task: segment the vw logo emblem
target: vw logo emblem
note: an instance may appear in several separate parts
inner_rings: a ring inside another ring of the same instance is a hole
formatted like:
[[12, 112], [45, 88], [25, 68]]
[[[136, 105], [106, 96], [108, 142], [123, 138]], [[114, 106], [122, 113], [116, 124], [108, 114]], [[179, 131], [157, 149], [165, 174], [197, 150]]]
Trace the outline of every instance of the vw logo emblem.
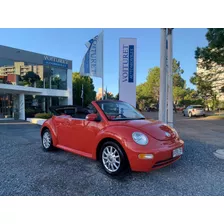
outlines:
[[165, 133], [166, 137], [170, 137], [171, 135], [171, 134], [167, 132]]

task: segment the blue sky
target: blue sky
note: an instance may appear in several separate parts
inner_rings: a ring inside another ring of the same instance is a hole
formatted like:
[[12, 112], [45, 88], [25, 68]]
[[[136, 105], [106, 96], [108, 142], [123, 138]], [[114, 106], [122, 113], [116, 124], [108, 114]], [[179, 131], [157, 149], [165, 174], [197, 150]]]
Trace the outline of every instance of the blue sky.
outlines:
[[[90, 39], [101, 32], [101, 29], [81, 29], [76, 28], [72, 29], [0, 29], [0, 44], [8, 46], [36, 52], [73, 60], [73, 71], [79, 71], [82, 60], [87, 48], [86, 48], [85, 43]], [[160, 29], [151, 28], [149, 29], [104, 29], [104, 78], [105, 87], [111, 92], [117, 95], [118, 91], [119, 55], [119, 38], [126, 37], [137, 38], [137, 84], [144, 82], [148, 73], [148, 69], [160, 65]], [[190, 29], [184, 28], [182, 29], [174, 29], [173, 36], [173, 57], [181, 62], [181, 66], [184, 70], [183, 78], [187, 81], [187, 86], [193, 88], [189, 81], [190, 76], [196, 71], [196, 61], [194, 57], [194, 52], [197, 46], [202, 47], [208, 45], [205, 36], [207, 29]], [[94, 78], [94, 84], [97, 91], [101, 85], [101, 78]]]

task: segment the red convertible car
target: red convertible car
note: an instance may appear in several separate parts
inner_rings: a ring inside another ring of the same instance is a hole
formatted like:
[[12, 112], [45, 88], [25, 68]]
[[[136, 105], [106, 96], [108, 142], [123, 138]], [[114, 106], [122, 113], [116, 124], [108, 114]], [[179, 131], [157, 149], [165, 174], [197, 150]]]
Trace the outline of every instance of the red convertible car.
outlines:
[[96, 160], [100, 161], [105, 171], [111, 175], [117, 175], [129, 168], [133, 171], [139, 171], [146, 172], [166, 166], [178, 160], [183, 153], [184, 143], [179, 137], [177, 132], [172, 128], [165, 124], [159, 121], [154, 121], [148, 120], [137, 110], [126, 102], [103, 100], [101, 101], [93, 101], [87, 109], [80, 108], [76, 106], [61, 106], [51, 107], [52, 117], [44, 122], [41, 129], [42, 144], [45, 151], [53, 150], [54, 148], [58, 148]]

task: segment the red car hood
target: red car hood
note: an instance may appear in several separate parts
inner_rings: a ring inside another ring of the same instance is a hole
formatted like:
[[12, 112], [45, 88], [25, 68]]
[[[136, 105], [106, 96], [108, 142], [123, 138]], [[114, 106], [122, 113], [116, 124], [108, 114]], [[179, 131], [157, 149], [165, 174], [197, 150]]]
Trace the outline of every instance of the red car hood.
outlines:
[[[136, 131], [141, 131], [145, 133], [158, 140], [169, 140], [175, 138], [176, 136], [175, 132], [168, 126], [160, 121], [144, 120], [130, 120], [126, 121], [119, 121], [113, 122], [116, 126], [120, 125], [129, 127], [136, 128]], [[167, 134], [168, 133], [170, 134]]]

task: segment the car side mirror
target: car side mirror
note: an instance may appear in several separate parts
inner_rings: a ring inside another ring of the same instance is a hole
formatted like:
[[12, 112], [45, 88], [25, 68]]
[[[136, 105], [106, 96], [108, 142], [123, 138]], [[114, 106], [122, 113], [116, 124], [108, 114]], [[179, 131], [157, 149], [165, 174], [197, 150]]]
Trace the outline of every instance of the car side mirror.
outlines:
[[86, 120], [89, 121], [97, 121], [98, 115], [96, 114], [89, 114], [86, 116]]

